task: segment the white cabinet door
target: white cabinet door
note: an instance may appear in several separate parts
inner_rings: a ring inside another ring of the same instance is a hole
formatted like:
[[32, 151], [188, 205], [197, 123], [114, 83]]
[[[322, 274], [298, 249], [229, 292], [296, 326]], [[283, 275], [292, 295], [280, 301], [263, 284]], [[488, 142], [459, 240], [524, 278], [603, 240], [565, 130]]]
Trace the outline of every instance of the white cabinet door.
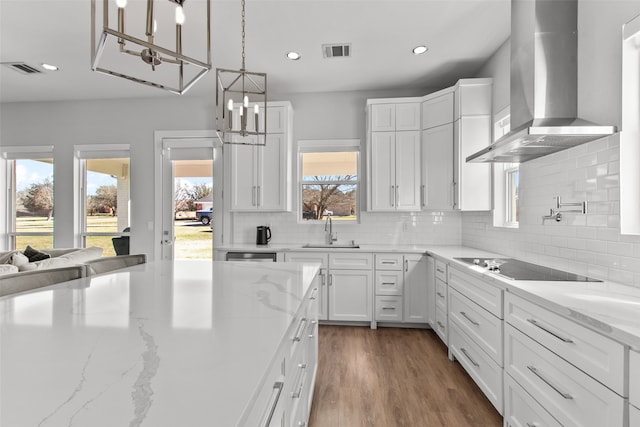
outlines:
[[427, 297], [427, 318], [428, 322], [434, 330], [436, 329], [435, 320], [436, 305], [435, 284], [435, 261], [433, 257], [427, 255], [426, 260], [426, 275]]
[[253, 210], [257, 209], [257, 191], [258, 169], [258, 156], [255, 147], [246, 145], [230, 145], [231, 173], [231, 210]]
[[321, 267], [320, 271], [315, 280], [315, 285], [319, 290], [317, 299], [318, 313], [318, 318], [321, 320], [328, 320], [328, 294], [327, 277], [328, 255], [327, 253], [310, 252], [285, 252], [284, 256], [285, 262], [320, 263]]
[[421, 158], [420, 153], [420, 131], [406, 131], [404, 132], [397, 132], [395, 136], [395, 184], [396, 210], [414, 211], [420, 210], [420, 162]]
[[371, 157], [370, 174], [371, 178], [370, 187], [370, 209], [373, 211], [394, 211], [396, 202], [395, 181], [395, 132], [375, 132], [371, 134]]
[[285, 136], [284, 134], [268, 134], [266, 146], [255, 148], [259, 151], [260, 163], [260, 179], [258, 180], [257, 203], [259, 209], [273, 211], [286, 210], [286, 200], [288, 184], [287, 179], [287, 154]]
[[491, 210], [491, 165], [487, 163], [466, 163], [466, 157], [488, 146], [491, 140], [491, 121], [490, 116], [475, 116], [471, 117], [463, 117], [455, 122], [454, 133], [454, 165], [455, 191], [454, 208], [468, 211]]
[[395, 123], [395, 130], [397, 131], [420, 130], [420, 103], [416, 102], [414, 103], [398, 103], [395, 107], [396, 112]]
[[454, 135], [453, 124], [450, 123], [423, 131], [422, 136], [422, 163], [423, 167], [422, 176], [422, 199], [423, 207], [430, 210], [449, 210], [453, 208], [453, 177]]
[[373, 104], [370, 109], [371, 115], [370, 120], [372, 132], [389, 131], [395, 131], [396, 127], [396, 108], [395, 104], [390, 103], [388, 104]]
[[341, 321], [364, 321], [368, 322], [372, 321], [373, 294], [372, 271], [356, 270], [332, 270], [329, 274], [329, 319]]
[[428, 292], [427, 279], [428, 272], [427, 261], [427, 257], [417, 254], [405, 254], [404, 289], [403, 287], [404, 309], [403, 313], [405, 322], [418, 323], [429, 323], [429, 310], [428, 306], [430, 299]]
[[448, 123], [453, 123], [454, 119], [454, 91], [428, 99], [422, 102], [422, 129], [428, 129]]

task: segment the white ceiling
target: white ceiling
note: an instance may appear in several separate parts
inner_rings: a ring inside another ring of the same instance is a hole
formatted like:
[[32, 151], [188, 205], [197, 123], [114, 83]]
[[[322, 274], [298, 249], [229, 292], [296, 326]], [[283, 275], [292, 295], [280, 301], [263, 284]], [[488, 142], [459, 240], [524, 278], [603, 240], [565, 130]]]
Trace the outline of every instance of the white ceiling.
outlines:
[[[285, 94], [289, 93], [376, 90], [415, 90], [440, 88], [452, 85], [458, 78], [471, 77], [495, 50], [510, 36], [510, 0], [341, 0], [246, 0], [246, 69], [251, 71], [268, 73], [269, 93]], [[0, 0], [0, 62], [21, 61], [38, 68], [42, 62], [59, 65], [60, 71], [27, 76], [0, 65], [0, 102], [37, 101], [176, 96], [161, 90], [92, 72], [90, 68], [91, 49], [90, 0]], [[212, 47], [213, 67], [239, 69], [241, 63], [240, 24], [240, 0], [212, 0]], [[321, 44], [351, 42], [352, 58], [323, 59]], [[206, 75], [184, 96], [215, 96], [215, 70]], [[204, 8], [204, 0], [186, 0], [185, 7], [188, 25], [190, 8]], [[292, 62], [284, 57], [289, 49], [302, 53], [302, 60]], [[426, 44], [430, 50], [417, 57], [410, 51], [419, 44]], [[129, 0], [129, 4], [146, 0]]]

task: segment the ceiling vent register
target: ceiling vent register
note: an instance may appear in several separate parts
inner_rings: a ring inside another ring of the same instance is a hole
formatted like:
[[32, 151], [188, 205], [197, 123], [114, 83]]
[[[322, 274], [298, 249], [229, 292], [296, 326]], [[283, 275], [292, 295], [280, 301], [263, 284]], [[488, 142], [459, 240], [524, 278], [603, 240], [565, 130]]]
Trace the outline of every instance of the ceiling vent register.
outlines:
[[322, 45], [323, 52], [324, 58], [343, 57], [351, 57], [351, 45], [343, 43], [344, 44], [328, 44]]
[[22, 62], [13, 62], [9, 63], [3, 63], [3, 65], [7, 66], [7, 67], [23, 74], [35, 74], [42, 73], [42, 71], [33, 66], [27, 64]]

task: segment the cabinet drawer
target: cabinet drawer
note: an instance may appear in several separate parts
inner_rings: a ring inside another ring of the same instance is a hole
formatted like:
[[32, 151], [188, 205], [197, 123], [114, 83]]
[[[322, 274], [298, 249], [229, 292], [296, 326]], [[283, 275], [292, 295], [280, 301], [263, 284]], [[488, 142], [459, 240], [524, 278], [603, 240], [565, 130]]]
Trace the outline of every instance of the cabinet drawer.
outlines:
[[401, 296], [403, 293], [403, 271], [376, 271], [375, 276], [375, 283], [376, 295], [396, 295]]
[[[630, 351], [629, 364], [630, 364], [629, 375], [630, 380], [629, 389], [629, 399], [630, 403], [634, 405], [638, 408], [640, 408], [640, 353], [635, 351]], [[640, 424], [630, 424], [633, 425], [640, 425]]]
[[436, 259], [435, 262], [435, 274], [436, 278], [441, 280], [445, 283], [447, 283], [447, 273], [448, 265], [444, 262]]
[[594, 426], [623, 427], [626, 400], [577, 368], [537, 343], [507, 323], [505, 327], [505, 371], [528, 391], [534, 399], [538, 402], [556, 419], [563, 425], [580, 426]]
[[448, 324], [446, 311], [436, 307], [435, 320], [435, 326], [434, 324], [435, 331], [442, 341], [448, 346]]
[[449, 322], [455, 321], [460, 328], [470, 337], [500, 366], [502, 366], [502, 344], [503, 340], [502, 331], [502, 321], [453, 289], [449, 287], [449, 296], [448, 300], [449, 308]]
[[329, 253], [329, 269], [350, 269], [371, 270], [373, 266], [373, 255], [370, 253]]
[[447, 298], [448, 298], [447, 291], [447, 284], [439, 279], [436, 279], [436, 291], [435, 295], [436, 303], [436, 307], [446, 312], [448, 311]]
[[321, 263], [321, 268], [326, 268], [328, 264], [328, 254], [309, 252], [285, 252], [284, 254], [285, 262], [317, 262]]
[[501, 415], [503, 412], [502, 408], [503, 400], [502, 392], [503, 382], [503, 373], [502, 368], [495, 363], [489, 356], [458, 327], [456, 323], [449, 322], [449, 348], [459, 362], [465, 369]]
[[561, 425], [516, 382], [508, 375], [508, 374], [504, 374], [504, 417], [505, 425], [515, 427], [561, 427]]
[[387, 270], [402, 271], [403, 267], [403, 254], [375, 254], [375, 266], [376, 270]]
[[376, 296], [375, 301], [375, 321], [388, 321], [401, 322], [403, 319], [403, 313], [402, 296]]
[[474, 277], [454, 268], [449, 268], [449, 285], [497, 317], [503, 319], [503, 303], [502, 290], [490, 284], [479, 278]]
[[547, 348], [593, 377], [621, 395], [624, 395], [624, 382], [625, 378], [624, 361], [624, 346], [557, 314], [551, 312], [522, 298], [507, 292], [505, 296], [505, 315], [507, 322]]
[[454, 120], [454, 93], [451, 92], [423, 101], [422, 106], [422, 129], [427, 129], [453, 122]]

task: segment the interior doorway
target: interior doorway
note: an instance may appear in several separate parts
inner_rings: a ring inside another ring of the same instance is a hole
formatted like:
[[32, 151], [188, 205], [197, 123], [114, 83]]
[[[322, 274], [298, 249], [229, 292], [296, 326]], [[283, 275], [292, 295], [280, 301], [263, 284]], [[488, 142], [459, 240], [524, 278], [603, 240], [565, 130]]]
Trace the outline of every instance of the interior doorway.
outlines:
[[220, 172], [216, 170], [217, 147], [213, 138], [161, 138], [162, 148], [162, 221], [161, 258], [166, 260], [185, 259], [213, 259], [214, 235], [217, 222], [215, 216], [222, 211], [219, 194], [222, 190], [216, 179]]

